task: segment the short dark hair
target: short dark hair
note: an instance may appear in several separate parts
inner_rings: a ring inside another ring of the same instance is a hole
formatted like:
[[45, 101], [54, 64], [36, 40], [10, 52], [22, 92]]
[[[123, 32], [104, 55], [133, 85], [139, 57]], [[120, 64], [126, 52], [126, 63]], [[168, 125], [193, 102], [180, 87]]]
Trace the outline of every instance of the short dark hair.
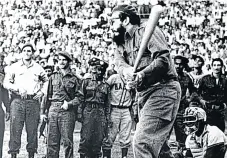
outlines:
[[129, 17], [129, 22], [133, 25], [140, 25], [141, 23], [141, 21], [139, 15], [133, 14], [127, 14], [123, 12], [122, 11], [119, 15], [120, 20], [123, 21], [128, 17]]
[[220, 62], [222, 67], [224, 66], [224, 63], [222, 59], [220, 58], [214, 58], [212, 61], [211, 65], [213, 66], [213, 63], [216, 61]]
[[133, 25], [140, 25], [141, 21], [141, 20], [138, 14], [137, 15], [137, 11], [136, 8], [133, 7], [129, 5], [120, 5], [116, 7], [113, 10], [113, 12], [118, 11], [120, 11], [119, 17], [121, 21], [125, 20], [128, 16], [129, 17], [130, 23]]

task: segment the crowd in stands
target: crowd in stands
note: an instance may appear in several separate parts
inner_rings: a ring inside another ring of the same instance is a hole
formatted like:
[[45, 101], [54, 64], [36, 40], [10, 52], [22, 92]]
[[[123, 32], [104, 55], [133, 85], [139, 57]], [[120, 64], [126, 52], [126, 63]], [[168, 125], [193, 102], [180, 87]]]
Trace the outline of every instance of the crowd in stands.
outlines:
[[[35, 60], [44, 66], [49, 65], [55, 66], [57, 63], [57, 53], [60, 51], [66, 51], [70, 53], [74, 59], [71, 67], [82, 79], [89, 70], [87, 62], [91, 57], [95, 56], [109, 63], [109, 68], [114, 68], [114, 54], [115, 48], [111, 41], [112, 36], [108, 19], [114, 6], [125, 3], [133, 5], [137, 7], [143, 22], [148, 17], [151, 6], [149, 0], [117, 0], [113, 1], [107, 0], [103, 1], [69, 0], [62, 1], [58, 0], [53, 1], [49, 0], [26, 0], [16, 1], [9, 0], [4, 3], [0, 1], [0, 52], [4, 52], [5, 58], [5, 64], [10, 65], [20, 59], [20, 50], [25, 43], [31, 43], [36, 49], [35, 56]], [[195, 1], [190, 0], [182, 1], [175, 0], [168, 3], [168, 8], [159, 20], [159, 25], [162, 29], [169, 43], [172, 56], [180, 54], [190, 59], [189, 65], [193, 66], [192, 60], [193, 55], [201, 55], [205, 61], [204, 70], [209, 71], [212, 58], [221, 57], [227, 65], [227, 4], [218, 0], [208, 1], [203, 1], [199, 0]]]

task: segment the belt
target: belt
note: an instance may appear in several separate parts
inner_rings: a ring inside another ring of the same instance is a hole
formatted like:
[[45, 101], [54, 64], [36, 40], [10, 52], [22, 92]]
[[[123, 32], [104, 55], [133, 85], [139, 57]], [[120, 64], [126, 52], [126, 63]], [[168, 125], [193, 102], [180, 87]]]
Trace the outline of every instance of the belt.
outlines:
[[86, 106], [84, 107], [91, 108], [93, 109], [94, 108], [103, 108], [105, 106], [103, 104], [91, 103], [86, 103]]
[[36, 94], [31, 95], [27, 95], [26, 98], [22, 98], [22, 96], [18, 94], [13, 93], [12, 96], [12, 98], [17, 98], [27, 100], [33, 100], [33, 99]]
[[156, 86], [160, 84], [163, 84], [171, 82], [177, 81], [179, 80], [175, 77], [169, 79], [168, 80], [164, 79], [161, 80], [161, 81], [151, 84], [152, 85], [147, 85], [143, 84], [137, 88], [137, 91], [140, 92], [147, 89], [152, 86]]
[[52, 100], [51, 105], [53, 107], [59, 107], [64, 104], [62, 103], [64, 102], [53, 102]]
[[112, 108], [125, 109], [129, 109], [130, 107], [125, 106], [121, 106], [111, 105]]

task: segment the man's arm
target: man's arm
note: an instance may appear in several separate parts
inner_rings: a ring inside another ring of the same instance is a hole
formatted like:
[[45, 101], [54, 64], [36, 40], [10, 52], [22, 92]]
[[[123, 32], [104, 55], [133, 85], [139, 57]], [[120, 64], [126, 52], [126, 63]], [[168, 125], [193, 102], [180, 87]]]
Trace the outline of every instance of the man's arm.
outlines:
[[131, 68], [133, 67], [128, 64], [127, 63], [123, 55], [124, 50], [123, 46], [118, 46], [116, 50], [117, 50], [115, 53], [115, 63], [118, 68], [118, 74], [119, 72], [122, 76], [123, 74], [123, 72], [125, 68], [130, 68], [131, 66]]
[[14, 84], [15, 82], [15, 74], [12, 70], [14, 69], [12, 68], [10, 68], [10, 71], [6, 73], [3, 83], [4, 88], [8, 89], [9, 91], [18, 92], [19, 90], [19, 85]]
[[81, 98], [81, 94], [79, 90], [80, 90], [80, 85], [81, 87], [80, 82], [77, 78], [75, 81], [75, 85], [76, 85], [74, 90], [75, 96], [72, 100], [68, 102], [69, 107], [74, 107], [80, 105], [82, 101]]
[[153, 74], [154, 75], [160, 74], [167, 73], [168, 69], [169, 62], [170, 62], [168, 58], [164, 55], [162, 55], [153, 60], [153, 62], [144, 69], [141, 71], [144, 76]]
[[4, 104], [4, 105], [6, 108], [6, 112], [10, 112], [10, 106], [9, 95], [8, 90], [3, 87], [1, 87], [2, 99], [4, 100], [2, 100]]
[[203, 90], [205, 87], [206, 89], [205, 84], [204, 77], [202, 77], [199, 82], [199, 85], [197, 90], [197, 94], [199, 101], [203, 107], [202, 108], [206, 109], [206, 102], [203, 98], [202, 96]]
[[83, 80], [78, 93], [79, 95], [80, 104], [78, 105], [77, 114], [77, 118], [79, 122], [82, 122], [83, 120], [82, 121], [83, 117], [83, 112], [85, 100], [86, 90], [87, 82], [88, 80], [86, 79], [84, 80]]
[[192, 79], [188, 76], [189, 81], [188, 86], [188, 90], [190, 95], [195, 92], [196, 92], [196, 88], [194, 86]]
[[46, 73], [44, 69], [42, 67], [40, 70], [39, 80], [44, 83], [43, 84], [43, 85], [40, 90], [43, 94], [47, 94], [48, 84], [48, 78]]
[[41, 106], [41, 114], [45, 114], [46, 110], [48, 110], [50, 106], [50, 102], [49, 98], [51, 98], [53, 93], [52, 84], [52, 78], [51, 76], [47, 84], [47, 93], [45, 94], [44, 95], [42, 99]]
[[111, 105], [110, 101], [111, 97], [111, 93], [109, 85], [108, 86], [107, 92], [108, 92], [106, 97], [105, 106], [105, 113], [107, 121], [109, 127], [112, 127], [111, 114]]
[[227, 106], [227, 79], [225, 77], [224, 81], [225, 80], [224, 93], [224, 102]]

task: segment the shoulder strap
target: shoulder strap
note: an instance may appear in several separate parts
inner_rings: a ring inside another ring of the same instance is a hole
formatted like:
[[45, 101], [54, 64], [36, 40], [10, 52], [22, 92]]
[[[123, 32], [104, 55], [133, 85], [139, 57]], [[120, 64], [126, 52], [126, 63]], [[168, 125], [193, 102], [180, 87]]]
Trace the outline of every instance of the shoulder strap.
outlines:
[[63, 81], [61, 77], [61, 83], [63, 88], [65, 92], [71, 101], [73, 98], [72, 99], [64, 84], [63, 85]]

